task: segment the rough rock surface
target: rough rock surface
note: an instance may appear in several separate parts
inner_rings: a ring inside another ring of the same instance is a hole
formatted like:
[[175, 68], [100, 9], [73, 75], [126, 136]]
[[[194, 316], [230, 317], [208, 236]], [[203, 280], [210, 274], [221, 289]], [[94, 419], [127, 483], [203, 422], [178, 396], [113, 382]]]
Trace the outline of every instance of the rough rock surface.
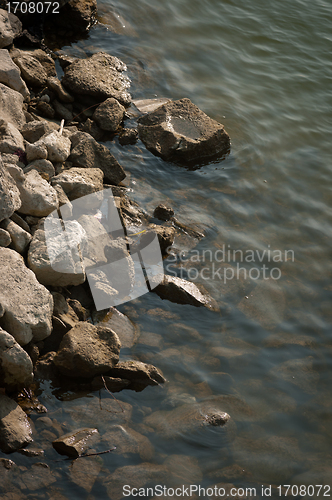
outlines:
[[69, 158], [74, 167], [93, 168], [99, 168], [103, 171], [105, 183], [117, 185], [125, 178], [125, 172], [106, 146], [100, 144], [92, 137], [88, 133], [82, 132], [78, 132], [71, 136], [72, 148]]
[[25, 350], [15, 341], [14, 337], [0, 327], [0, 385], [9, 390], [18, 390], [29, 386], [33, 381], [33, 365], [31, 359]]
[[58, 208], [58, 201], [56, 192], [52, 186], [50, 186], [46, 180], [42, 178], [40, 174], [34, 169], [25, 174], [22, 182], [17, 182], [17, 186], [19, 190], [22, 203], [19, 212], [23, 214], [41, 217], [46, 216]]
[[8, 10], [0, 9], [0, 48], [6, 47], [10, 45], [17, 36], [21, 33], [22, 29], [22, 24], [18, 17], [11, 13], [8, 13]]
[[114, 98], [108, 98], [101, 104], [97, 107], [94, 113], [92, 118], [96, 121], [99, 127], [103, 130], [111, 132], [116, 132], [116, 131], [123, 120], [125, 112], [125, 108]]
[[74, 98], [64, 89], [60, 81], [57, 77], [49, 77], [47, 80], [47, 84], [48, 88], [56, 93], [59, 100], [65, 103], [70, 103], [74, 102]]
[[32, 170], [36, 170], [44, 179], [48, 181], [53, 177], [55, 176], [55, 170], [53, 165], [49, 160], [43, 159], [38, 159], [40, 160], [35, 160], [29, 163], [23, 170], [25, 174]]
[[[103, 173], [101, 169], [97, 168], [79, 168], [73, 167], [59, 174], [52, 179], [52, 186], [60, 185], [68, 197], [71, 201], [94, 193], [103, 189]], [[87, 201], [82, 200], [82, 207]]]
[[151, 152], [159, 156], [168, 161], [175, 161], [180, 163], [204, 161], [214, 157], [226, 154], [230, 148], [230, 139], [222, 124], [210, 118], [187, 98], [164, 104], [154, 111], [139, 118], [138, 123], [138, 130], [140, 138]]
[[66, 138], [57, 131], [53, 131], [52, 133], [41, 139], [41, 140], [45, 145], [47, 149], [48, 154], [47, 158], [53, 162], [58, 162], [62, 163], [67, 159], [70, 153], [71, 143], [70, 139]]
[[20, 208], [21, 204], [20, 194], [18, 189], [14, 180], [3, 165], [2, 160], [0, 155], [0, 221], [11, 216], [14, 212]]
[[1, 83], [0, 84], [0, 115], [2, 119], [5, 119], [11, 123], [19, 129], [24, 125], [26, 121], [25, 116], [22, 109], [23, 107], [23, 98], [22, 94], [12, 89]]
[[61, 342], [59, 350], [54, 360], [55, 364], [61, 372], [65, 375], [73, 377], [84, 377], [89, 378], [95, 375], [101, 374], [106, 372], [118, 363], [121, 344], [118, 337], [110, 328], [100, 325], [95, 326], [85, 322], [81, 322], [67, 333]]
[[45, 85], [47, 80], [47, 73], [42, 64], [34, 57], [28, 54], [22, 54], [18, 57], [14, 58], [14, 62], [20, 68], [22, 76], [27, 83], [32, 86], [40, 87]]
[[11, 237], [9, 233], [5, 230], [1, 228], [0, 229], [0, 246], [2, 247], [6, 247], [10, 245], [11, 241]]
[[130, 85], [130, 79], [122, 74], [127, 68], [125, 64], [117, 58], [103, 52], [99, 52], [86, 59], [81, 59], [74, 62], [65, 68], [65, 74], [62, 80], [63, 85], [71, 92], [80, 95], [87, 95], [95, 98], [101, 101], [110, 97], [114, 97], [122, 104], [126, 105], [130, 104], [131, 99], [130, 95], [127, 91]]
[[0, 222], [0, 227], [5, 230], [10, 234], [12, 242], [12, 248], [21, 254], [25, 252], [32, 238], [31, 234], [25, 230], [13, 221], [10, 219], [6, 219]]
[[119, 363], [107, 373], [109, 376], [123, 378], [132, 381], [132, 388], [140, 390], [148, 385], [158, 385], [162, 383], [166, 382], [166, 380], [159, 369], [158, 370], [155, 366], [138, 361], [127, 361]]
[[78, 220], [79, 224], [82, 226], [86, 233], [88, 242], [85, 250], [83, 254], [85, 265], [87, 267], [98, 264], [101, 265], [107, 263], [104, 250], [110, 238], [103, 225], [92, 215], [82, 215]]
[[13, 153], [19, 150], [24, 151], [24, 147], [23, 138], [18, 129], [11, 123], [1, 119], [0, 122], [0, 153]]
[[1, 278], [0, 297], [0, 321], [1, 325], [6, 331], [12, 335], [19, 344], [24, 345], [28, 343], [33, 339], [39, 341], [47, 337], [51, 332], [51, 319], [53, 308], [53, 300], [49, 291], [37, 281], [35, 274], [25, 266], [23, 258], [15, 251], [7, 248], [0, 248], [0, 274]]
[[32, 432], [27, 416], [16, 402], [4, 395], [0, 395], [0, 450], [6, 453], [13, 452], [23, 447], [33, 441], [31, 436]]
[[26, 141], [30, 143], [34, 143], [40, 139], [44, 135], [48, 133], [52, 132], [52, 127], [50, 123], [46, 120], [42, 121], [34, 120], [25, 124], [24, 124], [20, 131]]
[[46, 285], [61, 286], [77, 285], [85, 281], [85, 272], [82, 260], [81, 254], [86, 244], [86, 234], [82, 227], [75, 221], [66, 221], [64, 233], [60, 220], [57, 218], [47, 218], [42, 225], [34, 234], [33, 239], [30, 245], [28, 255], [28, 264], [30, 268], [35, 274], [39, 282]]
[[75, 458], [79, 457], [83, 454], [99, 440], [99, 431], [95, 428], [83, 428], [66, 434], [53, 441], [52, 445], [56, 451], [60, 454]]
[[24, 81], [21, 77], [19, 68], [12, 60], [7, 49], [0, 49], [0, 82], [8, 86], [14, 90], [21, 93], [24, 98], [25, 98], [31, 95]]
[[93, 318], [94, 324], [102, 324], [112, 329], [118, 336], [120, 340], [122, 348], [131, 348], [136, 343], [137, 337], [137, 330], [135, 324], [125, 315], [112, 306], [108, 311], [102, 310], [102, 311], [93, 313]]

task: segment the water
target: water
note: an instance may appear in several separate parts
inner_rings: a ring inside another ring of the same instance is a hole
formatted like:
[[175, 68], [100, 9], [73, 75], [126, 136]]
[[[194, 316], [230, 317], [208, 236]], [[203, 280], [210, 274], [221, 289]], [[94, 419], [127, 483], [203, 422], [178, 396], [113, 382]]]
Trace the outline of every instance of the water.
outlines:
[[[215, 162], [193, 171], [166, 163], [147, 152], [142, 144], [123, 148], [116, 141], [108, 145], [129, 174], [126, 181], [132, 195], [150, 214], [160, 201], [169, 201], [179, 220], [203, 230], [206, 236], [196, 247], [199, 262], [193, 262], [194, 253], [190, 242], [177, 239], [176, 246], [188, 252], [184, 262], [165, 261], [168, 271], [191, 277], [204, 285], [221, 305], [221, 313], [170, 303], [150, 294], [120, 307], [140, 328], [141, 340], [126, 356], [152, 363], [161, 368], [168, 381], [166, 386], [148, 388], [140, 393], [124, 391], [116, 395], [120, 401], [134, 405], [130, 426], [148, 436], [156, 452], [147, 460], [136, 456], [103, 455], [90, 492], [73, 483], [70, 462], [56, 463], [57, 455], [48, 448], [45, 459], [58, 481], [48, 488], [37, 489], [30, 498], [107, 498], [107, 480], [117, 467], [148, 462], [182, 464], [177, 473], [177, 484], [213, 485], [223, 482], [239, 486], [254, 485], [261, 497], [261, 484], [331, 484], [331, 442], [332, 438], [331, 397], [332, 336], [331, 331], [331, 248], [332, 222], [330, 178], [331, 174], [332, 88], [331, 6], [327, 1], [213, 0], [172, 0], [161, 2], [127, 0], [99, 3], [99, 23], [91, 31], [88, 39], [63, 50], [81, 56], [103, 50], [121, 58], [127, 64], [133, 98], [169, 97], [173, 99], [188, 97], [210, 116], [223, 123], [232, 140], [231, 154], [222, 162]], [[214, 396], [237, 423], [237, 438], [229, 445], [214, 446], [206, 433], [188, 440], [183, 433], [172, 441], [147, 425], [156, 410], [169, 411]], [[96, 424], [103, 435], [114, 420], [123, 425], [127, 416], [108, 413], [99, 407], [98, 393], [55, 395], [46, 384], [39, 400], [49, 408], [49, 415], [69, 429]], [[252, 279], [235, 279], [225, 282], [213, 270], [227, 267], [236, 273], [236, 264], [251, 272]], [[263, 264], [279, 278], [264, 280], [261, 269]], [[165, 482], [161, 472], [156, 482], [169, 485], [176, 483], [176, 472]], [[38, 459], [15, 458], [15, 462], [27, 467]], [[238, 250], [236, 261], [227, 262], [227, 250]], [[249, 250], [255, 253], [254, 262], [239, 262], [247, 255]], [[269, 257], [268, 250], [280, 251], [278, 262]], [[216, 257], [216, 250], [224, 250], [224, 262], [217, 262]], [[103, 404], [113, 404], [110, 396], [103, 391]], [[126, 484], [134, 480], [128, 469]]]

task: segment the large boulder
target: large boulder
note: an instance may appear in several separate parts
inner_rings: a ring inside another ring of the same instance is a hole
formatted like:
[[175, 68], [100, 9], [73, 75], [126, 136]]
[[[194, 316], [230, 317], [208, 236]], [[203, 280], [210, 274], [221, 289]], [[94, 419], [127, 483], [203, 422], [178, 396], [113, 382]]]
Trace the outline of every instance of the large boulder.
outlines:
[[97, 0], [60, 0], [60, 15], [56, 16], [50, 16], [46, 21], [45, 29], [47, 30], [50, 28], [72, 33], [83, 34], [87, 31], [94, 22], [97, 9]]
[[9, 217], [17, 210], [20, 208], [21, 204], [20, 194], [18, 189], [14, 180], [3, 165], [2, 160], [0, 154], [0, 221]]
[[32, 432], [27, 416], [17, 403], [5, 395], [0, 395], [0, 450], [6, 453], [10, 453], [22, 448], [33, 441], [31, 436]]
[[32, 56], [28, 54], [23, 54], [14, 59], [15, 64], [20, 68], [22, 76], [29, 85], [37, 87], [41, 87], [45, 85], [47, 80], [47, 73], [43, 66], [37, 59]]
[[12, 89], [1, 83], [0, 84], [0, 115], [2, 119], [6, 120], [12, 124], [19, 129], [22, 128], [26, 121], [25, 116], [23, 110], [23, 103], [24, 99], [22, 94]]
[[51, 320], [53, 309], [53, 300], [49, 291], [42, 285], [38, 282], [34, 273], [26, 267], [23, 259], [16, 251], [6, 248], [0, 248], [0, 274], [1, 278], [0, 297], [0, 322], [2, 327], [13, 336], [19, 344], [24, 345], [28, 343], [33, 339], [37, 342], [47, 337], [51, 332]]
[[10, 122], [0, 119], [0, 153], [14, 153], [19, 150], [24, 152], [24, 146], [23, 137], [20, 133], [18, 129]]
[[8, 12], [8, 10], [0, 9], [0, 48], [6, 47], [10, 45], [17, 36], [21, 34], [22, 28], [22, 24], [18, 17], [13, 14]]
[[69, 158], [74, 167], [91, 168], [99, 168], [103, 171], [105, 183], [117, 185], [125, 178], [125, 172], [106, 146], [98, 143], [90, 134], [83, 132], [78, 132], [71, 136], [72, 148]]
[[77, 60], [65, 68], [65, 74], [62, 80], [63, 85], [72, 93], [84, 96], [90, 96], [100, 101], [112, 97], [116, 98], [121, 104], [130, 105], [131, 97], [127, 90], [130, 85], [130, 81], [128, 77], [124, 76], [123, 72], [127, 70], [126, 65], [119, 59], [104, 52], [99, 52], [86, 59]]
[[54, 363], [63, 374], [70, 377], [79, 377], [88, 378], [105, 373], [118, 363], [121, 344], [117, 335], [109, 328], [103, 325], [94, 326], [86, 322], [81, 322], [67, 333], [64, 336], [57, 354], [54, 359]]
[[0, 49], [0, 82], [21, 93], [24, 98], [25, 98], [31, 95], [24, 81], [21, 77], [19, 68], [13, 61], [9, 54], [8, 49]]
[[[71, 201], [103, 190], [103, 173], [101, 169], [97, 168], [79, 168], [73, 167], [59, 174], [52, 179], [52, 186], [60, 185], [68, 197]], [[95, 197], [91, 197], [91, 200], [95, 201]], [[89, 200], [85, 200], [86, 203]], [[100, 196], [102, 197], [102, 192]]]
[[25, 350], [15, 341], [14, 337], [0, 327], [0, 385], [9, 390], [18, 390], [29, 386], [33, 381], [33, 365], [31, 359]]
[[167, 103], [159, 107], [154, 111], [139, 118], [138, 123], [138, 128], [139, 136], [146, 146], [152, 153], [161, 157], [167, 161], [173, 161], [181, 163], [206, 161], [215, 157], [224, 155], [229, 152], [230, 146], [230, 139], [223, 125], [214, 120], [209, 117], [189, 100], [187, 98], [176, 101]]
[[21, 178], [16, 177], [16, 183], [19, 190], [22, 204], [19, 209], [20, 213], [40, 217], [46, 216], [58, 208], [59, 205], [56, 190], [34, 169], [33, 169], [24, 175], [23, 172]]

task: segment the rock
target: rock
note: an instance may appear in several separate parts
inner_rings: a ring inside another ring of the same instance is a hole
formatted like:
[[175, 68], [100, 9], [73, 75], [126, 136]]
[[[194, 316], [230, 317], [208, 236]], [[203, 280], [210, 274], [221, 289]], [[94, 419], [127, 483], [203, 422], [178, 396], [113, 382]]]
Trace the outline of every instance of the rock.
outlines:
[[125, 129], [120, 132], [119, 137], [119, 142], [122, 146], [125, 145], [135, 145], [138, 139], [138, 133], [137, 129], [132, 128], [130, 129]]
[[101, 104], [96, 108], [92, 117], [97, 123], [99, 127], [103, 130], [111, 132], [116, 132], [116, 131], [123, 120], [125, 112], [125, 108], [114, 98], [108, 98]]
[[58, 199], [59, 203], [59, 207], [61, 207], [61, 214], [63, 218], [70, 218], [72, 215], [73, 207], [62, 187], [60, 184], [56, 184], [53, 186], [57, 194]]
[[34, 143], [38, 141], [41, 137], [48, 133], [52, 132], [52, 127], [49, 122], [45, 120], [42, 121], [36, 120], [31, 121], [31, 122], [24, 124], [21, 129], [21, 133], [26, 141], [30, 143]]
[[213, 311], [218, 311], [219, 309], [218, 305], [215, 301], [201, 285], [199, 288], [193, 283], [178, 277], [166, 275], [161, 280], [159, 275], [153, 278], [150, 278], [150, 281], [160, 283], [152, 289], [160, 298], [181, 304], [189, 304], [195, 306], [195, 307], [204, 306]]
[[[92, 269], [87, 271], [87, 276], [89, 284], [94, 300], [95, 306], [97, 311], [104, 309], [111, 306], [112, 304], [116, 304], [119, 293], [111, 284], [107, 274], [100, 269]], [[121, 303], [121, 300], [118, 302]]]
[[170, 102], [172, 101], [168, 98], [154, 98], [150, 99], [136, 99], [132, 100], [132, 102], [139, 111], [143, 113], [149, 113], [154, 111], [162, 105]]
[[0, 83], [0, 116], [5, 119], [9, 122], [13, 124], [16, 128], [21, 129], [26, 121], [25, 116], [23, 110], [23, 98], [22, 94]]
[[[81, 215], [78, 220], [79, 224], [82, 226], [86, 233], [88, 242], [83, 256], [85, 260], [85, 266], [87, 267], [98, 264], [100, 265], [108, 263], [106, 259], [104, 249], [110, 239], [109, 235], [102, 224], [92, 215]], [[98, 240], [98, 245], [95, 244]]]
[[0, 153], [13, 153], [20, 150], [24, 151], [23, 137], [15, 126], [11, 123], [1, 119], [0, 122]]
[[112, 97], [118, 100], [121, 104], [128, 105], [132, 99], [127, 91], [130, 85], [130, 79], [122, 74], [127, 68], [125, 64], [117, 58], [103, 52], [99, 52], [85, 59], [81, 59], [74, 62], [64, 69], [65, 74], [62, 80], [63, 85], [71, 92], [75, 94], [92, 96], [99, 101]]
[[66, 138], [57, 131], [53, 131], [52, 133], [46, 136], [41, 139], [42, 143], [46, 146], [48, 154], [47, 158], [53, 162], [58, 162], [62, 163], [70, 156], [71, 143], [70, 139]]
[[288, 384], [292, 384], [294, 386], [294, 392], [298, 394], [298, 388], [308, 394], [316, 394], [318, 385], [320, 378], [319, 372], [315, 368], [315, 358], [312, 356], [308, 356], [301, 359], [292, 359], [284, 362], [274, 368], [270, 371], [270, 375], [277, 380], [281, 379]]
[[85, 270], [83, 264], [81, 253], [86, 245], [87, 241], [85, 232], [77, 221], [65, 221], [65, 231], [64, 233], [60, 219], [54, 216], [50, 216], [34, 234], [33, 239], [30, 245], [28, 255], [28, 264], [37, 277], [38, 281], [46, 285], [61, 286], [77, 285], [85, 281]]
[[47, 73], [42, 64], [34, 57], [28, 54], [21, 53], [19, 57], [14, 58], [15, 64], [20, 68], [22, 77], [29, 85], [39, 87], [45, 86], [47, 79]]
[[69, 476], [72, 482], [82, 488], [88, 493], [90, 493], [102, 467], [102, 463], [99, 457], [89, 457], [82, 460], [74, 460], [71, 465], [69, 471]]
[[162, 255], [166, 256], [169, 253], [168, 250], [172, 245], [174, 241], [175, 235], [175, 228], [172, 226], [162, 226], [154, 224], [150, 224], [147, 231], [143, 235], [141, 239], [141, 245], [144, 249], [144, 240], [149, 238], [149, 233], [157, 234], [160, 247]]
[[93, 313], [93, 318], [94, 324], [102, 324], [113, 330], [118, 336], [120, 340], [122, 348], [131, 348], [136, 343], [137, 335], [137, 330], [133, 322], [125, 315], [112, 306], [110, 309], [97, 312]]
[[14, 90], [21, 93], [24, 98], [30, 97], [30, 93], [24, 81], [22, 80], [19, 69], [15, 63], [12, 60], [7, 49], [0, 49], [0, 82], [8, 86]]
[[[97, 168], [79, 168], [73, 167], [59, 174], [52, 179], [52, 186], [59, 185], [61, 186], [68, 197], [71, 201], [91, 194], [103, 190], [103, 173], [101, 169]], [[100, 199], [98, 197], [91, 197], [91, 201], [94, 203]], [[82, 200], [82, 206], [90, 200]], [[100, 200], [102, 197], [102, 193], [101, 191]], [[75, 206], [79, 206], [77, 202]]]
[[174, 211], [171, 207], [165, 206], [167, 205], [160, 203], [155, 209], [153, 213], [153, 216], [158, 219], [164, 221], [169, 221], [174, 215]]
[[52, 446], [59, 454], [66, 455], [70, 457], [76, 458], [82, 455], [90, 448], [98, 442], [100, 438], [98, 430], [95, 428], [83, 428], [77, 430], [73, 432], [70, 432], [60, 437], [52, 442]]
[[15, 341], [14, 337], [0, 327], [0, 372], [1, 386], [4, 387], [10, 391], [19, 390], [25, 387], [29, 387], [33, 381], [33, 367], [32, 360], [23, 348]]
[[21, 490], [25, 490], [32, 491], [38, 490], [42, 488], [48, 488], [49, 486], [57, 481], [57, 476], [52, 473], [48, 465], [44, 463], [38, 462], [33, 464], [29, 470], [20, 475], [19, 484]]
[[53, 119], [55, 116], [55, 111], [52, 105], [48, 103], [41, 99], [37, 102], [37, 109], [41, 115], [45, 117], [46, 118]]
[[172, 485], [176, 485], [176, 486], [200, 484], [202, 482], [203, 476], [202, 472], [199, 466], [198, 459], [184, 455], [175, 455], [173, 454], [168, 456], [164, 462], [164, 464], [168, 469], [170, 473], [171, 477]]
[[101, 325], [94, 326], [86, 322], [82, 322], [73, 328], [64, 336], [54, 362], [57, 367], [64, 375], [72, 377], [82, 377], [89, 378], [106, 372], [117, 364], [121, 345], [118, 336], [108, 327]]
[[74, 167], [93, 168], [99, 168], [103, 171], [105, 183], [117, 185], [125, 178], [125, 172], [106, 146], [100, 144], [88, 134], [84, 132], [79, 132], [71, 136], [72, 148], [69, 158]]
[[22, 30], [22, 24], [18, 17], [11, 13], [8, 13], [8, 10], [0, 9], [0, 48], [6, 47], [10, 45], [17, 36], [19, 36]]
[[10, 219], [18, 225], [27, 232], [30, 233], [31, 233], [30, 227], [28, 223], [21, 217], [16, 213], [13, 213], [10, 218]]
[[132, 381], [131, 387], [135, 390], [140, 390], [144, 389], [147, 385], [158, 385], [166, 382], [166, 380], [163, 376], [160, 370], [153, 366], [154, 365], [144, 363], [139, 361], [126, 361], [124, 362], [120, 362], [109, 371], [108, 374], [109, 376], [127, 379]]
[[26, 250], [32, 238], [31, 234], [26, 231], [10, 219], [5, 219], [0, 223], [0, 227], [5, 230], [10, 234], [12, 242], [12, 247], [19, 253], [23, 254]]
[[40, 49], [35, 49], [37, 50], [27, 51], [23, 51], [22, 53], [30, 56], [34, 58], [41, 63], [41, 64], [43, 68], [46, 72], [48, 78], [53, 77], [57, 75], [54, 60], [44, 51]]
[[38, 282], [33, 272], [26, 267], [23, 259], [16, 251], [5, 248], [0, 248], [0, 274], [2, 278], [1, 282], [0, 297], [0, 309], [2, 317], [1, 322], [3, 328], [14, 337], [19, 344], [24, 345], [28, 343], [33, 339], [37, 342], [47, 337], [51, 332], [51, 319], [53, 308], [53, 300], [51, 295], [46, 288]]
[[54, 302], [54, 306], [53, 315], [59, 318], [64, 324], [68, 330], [74, 327], [79, 322], [79, 318], [77, 316], [75, 312], [70, 305], [66, 300], [64, 296], [57, 292], [52, 292]]
[[[43, 159], [38, 159], [29, 163], [23, 170], [25, 174], [32, 170], [36, 170], [44, 179], [48, 181], [53, 177], [55, 176], [55, 170], [53, 165], [49, 160]], [[67, 201], [69, 201], [68, 198]]]
[[105, 388], [105, 384], [107, 388], [107, 389], [113, 393], [114, 392], [119, 392], [123, 390], [124, 389], [129, 387], [131, 383], [129, 380], [125, 379], [111, 377], [107, 376], [103, 376], [103, 380], [99, 375], [98, 377], [96, 377], [92, 380], [91, 385], [92, 390], [99, 390]]
[[27, 416], [16, 402], [4, 395], [0, 395], [0, 448], [2, 452], [10, 453], [22, 448], [33, 441], [31, 436], [32, 432]]
[[32, 144], [26, 143], [26, 157], [29, 164], [33, 161], [41, 159], [47, 159], [47, 149], [44, 143], [39, 140]]
[[0, 245], [1, 247], [5, 247], [9, 246], [12, 240], [10, 234], [5, 230], [1, 228], [0, 229]]
[[49, 77], [47, 80], [47, 84], [48, 88], [56, 93], [59, 100], [65, 103], [70, 103], [74, 102], [74, 98], [64, 89], [60, 81], [57, 77]]
[[147, 437], [126, 426], [118, 425], [113, 425], [108, 429], [106, 433], [102, 435], [102, 440], [109, 449], [115, 445], [116, 449], [113, 453], [115, 455], [119, 454], [127, 458], [134, 454], [138, 454], [143, 461], [151, 460], [154, 454], [154, 449]]
[[167, 103], [159, 107], [154, 111], [139, 118], [138, 123], [138, 130], [140, 139], [144, 142], [145, 146], [154, 154], [160, 156], [167, 161], [175, 161], [181, 163], [206, 161], [215, 157], [224, 155], [229, 152], [230, 146], [230, 139], [222, 124], [210, 118], [187, 98], [176, 101]]
[[12, 177], [8, 172], [8, 171], [3, 165], [2, 160], [0, 154], [0, 221], [4, 219], [9, 218], [14, 212], [20, 208], [21, 204], [20, 194], [18, 189]]
[[91, 136], [97, 141], [102, 141], [105, 135], [105, 132], [99, 128], [96, 122], [89, 118], [87, 118], [85, 122], [80, 125], [80, 131], [83, 132], [87, 133]]
[[20, 192], [21, 201], [22, 203], [19, 212], [23, 214], [41, 217], [49, 215], [53, 211], [57, 209], [59, 205], [56, 192], [53, 187], [49, 185], [47, 181], [43, 179], [37, 171], [34, 169], [24, 175], [24, 182], [17, 182], [17, 186]]
[[74, 116], [71, 109], [70, 111], [71, 105], [66, 106], [56, 100], [53, 100], [52, 105], [54, 109], [56, 114], [59, 118], [69, 122], [73, 120]]

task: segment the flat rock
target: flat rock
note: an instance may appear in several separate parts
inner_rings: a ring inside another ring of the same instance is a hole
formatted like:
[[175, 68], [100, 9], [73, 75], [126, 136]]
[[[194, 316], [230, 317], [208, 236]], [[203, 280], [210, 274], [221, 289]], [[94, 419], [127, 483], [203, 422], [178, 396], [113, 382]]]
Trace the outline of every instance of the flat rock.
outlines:
[[18, 390], [31, 385], [33, 381], [33, 365], [31, 359], [25, 350], [15, 341], [14, 337], [0, 327], [0, 373], [1, 385], [10, 390]]
[[102, 467], [102, 463], [99, 457], [95, 457], [91, 456], [93, 457], [88, 457], [83, 460], [77, 460], [73, 461], [70, 467], [69, 472], [69, 476], [72, 482], [82, 488], [88, 493], [90, 493], [96, 481]]
[[181, 163], [206, 161], [211, 158], [224, 155], [229, 152], [230, 146], [230, 139], [223, 125], [214, 120], [209, 117], [189, 100], [187, 98], [163, 104], [154, 111], [139, 118], [138, 123], [138, 130], [140, 139], [144, 142], [145, 146], [154, 154], [160, 156], [167, 161], [173, 161]]
[[66, 455], [70, 457], [76, 458], [82, 455], [91, 447], [98, 442], [100, 438], [98, 430], [95, 428], [82, 428], [72, 432], [70, 432], [60, 437], [52, 442], [53, 447], [59, 454]]
[[42, 285], [38, 282], [34, 273], [26, 267], [23, 259], [16, 251], [6, 248], [0, 248], [0, 274], [2, 278], [0, 292], [0, 306], [1, 324], [4, 329], [13, 336], [19, 344], [24, 345], [28, 343], [33, 339], [37, 342], [47, 337], [51, 332], [51, 320], [53, 309], [53, 300], [49, 291]]
[[32, 432], [27, 416], [16, 402], [4, 395], [0, 395], [0, 450], [6, 453], [10, 453], [22, 448], [33, 441], [31, 436]]
[[8, 13], [8, 10], [0, 9], [0, 48], [6, 47], [10, 45], [17, 36], [21, 33], [22, 29], [22, 24], [18, 17], [11, 13]]
[[99, 100], [106, 99], [112, 97], [118, 100], [121, 104], [128, 105], [132, 99], [127, 91], [130, 85], [130, 81], [128, 77], [124, 76], [123, 73], [127, 68], [125, 64], [117, 58], [110, 55], [104, 52], [99, 52], [88, 58], [75, 61], [64, 69], [65, 74], [62, 80], [63, 85], [72, 93], [80, 95], [87, 95]]
[[[104, 176], [102, 170], [98, 168], [79, 168], [73, 167], [59, 174], [52, 179], [52, 186], [60, 185], [70, 200], [72, 201], [99, 191], [102, 191], [103, 187], [103, 178]], [[83, 205], [84, 201], [82, 201]]]
[[34, 57], [28, 54], [21, 53], [19, 57], [14, 58], [15, 64], [20, 68], [22, 77], [29, 85], [33, 86], [40, 87], [45, 85], [47, 80], [47, 73], [42, 64]]
[[30, 143], [34, 143], [38, 141], [41, 137], [48, 133], [52, 132], [52, 127], [49, 121], [44, 120], [42, 121], [38, 120], [34, 120], [23, 125], [21, 129], [20, 128], [21, 133], [26, 141]]
[[5, 230], [9, 233], [12, 241], [12, 248], [18, 252], [18, 253], [23, 254], [26, 250], [32, 239], [31, 234], [26, 231], [16, 223], [10, 219], [5, 219], [0, 222], [0, 227]]
[[14, 180], [7, 170], [3, 165], [2, 160], [0, 154], [0, 221], [4, 219], [9, 218], [14, 212], [20, 208], [21, 204], [20, 194], [18, 189]]
[[161, 282], [159, 275], [153, 279], [159, 283], [153, 290], [160, 298], [169, 300], [169, 301], [181, 304], [189, 304], [195, 306], [195, 307], [204, 306], [213, 311], [218, 311], [219, 309], [218, 305], [215, 301], [201, 285], [199, 288], [193, 283], [181, 278], [168, 275], [165, 275]]
[[22, 204], [19, 210], [20, 213], [33, 216], [42, 217], [46, 216], [58, 208], [59, 205], [55, 189], [44, 179], [41, 176], [35, 169], [33, 169], [25, 174], [23, 182], [17, 182], [17, 186], [20, 192], [20, 196]]
[[[42, 159], [38, 159], [29, 163], [23, 170], [25, 174], [32, 170], [36, 170], [44, 179], [48, 181], [53, 177], [55, 176], [55, 170], [53, 165], [50, 160]], [[68, 198], [67, 201], [69, 201]]]
[[1, 119], [0, 122], [0, 153], [14, 153], [19, 150], [24, 151], [24, 146], [23, 137], [20, 133], [18, 129], [11, 123]]
[[69, 158], [74, 167], [91, 168], [99, 168], [103, 171], [105, 183], [116, 185], [120, 183], [125, 177], [125, 172], [121, 166], [110, 152], [108, 148], [102, 144], [100, 144], [86, 132], [78, 132], [71, 136], [72, 148]]
[[101, 129], [107, 131], [112, 132], [116, 132], [116, 131], [123, 120], [125, 112], [125, 108], [114, 98], [108, 98], [101, 104], [96, 108], [92, 117], [96, 122]]
[[29, 248], [28, 257], [28, 265], [34, 272], [39, 282], [47, 285], [60, 286], [79, 285], [85, 281], [85, 271], [81, 254], [87, 243], [85, 231], [77, 221], [66, 221], [64, 232], [60, 219], [56, 216], [49, 216], [40, 227], [35, 232]]
[[13, 62], [7, 49], [0, 49], [0, 82], [8, 86], [14, 90], [21, 93], [24, 98], [25, 98], [31, 95], [24, 81], [21, 77], [20, 71], [17, 65]]
[[203, 478], [203, 475], [199, 463], [198, 459], [189, 456], [172, 454], [168, 456], [164, 463], [170, 472], [171, 476], [172, 485], [177, 485], [179, 486], [191, 484], [200, 484]]
[[119, 311], [114, 307], [112, 307], [107, 310], [103, 310], [98, 312], [93, 313], [93, 318], [94, 324], [102, 324], [112, 329], [118, 336], [120, 340], [122, 348], [131, 348], [136, 343], [137, 337], [137, 329], [132, 321], [125, 315]]
[[106, 443], [106, 448], [116, 447], [113, 453], [115, 455], [119, 454], [127, 458], [137, 453], [143, 461], [151, 460], [154, 454], [154, 449], [149, 439], [136, 431], [126, 426], [120, 425], [112, 425], [102, 436], [102, 441]]
[[13, 124], [16, 128], [21, 129], [26, 122], [25, 116], [23, 110], [23, 98], [22, 94], [12, 89], [1, 83], [0, 84], [0, 115], [2, 119], [6, 119], [7, 121]]
[[63, 375], [74, 377], [84, 377], [89, 378], [107, 372], [118, 363], [121, 344], [118, 337], [109, 327], [101, 325], [94, 326], [86, 322], [81, 322], [64, 335], [54, 362]]
[[158, 385], [166, 382], [166, 380], [159, 369], [152, 365], [141, 362], [136, 360], [134, 361], [130, 361], [120, 362], [109, 371], [108, 374], [113, 377], [117, 377], [126, 379], [132, 381], [131, 388], [141, 390], [145, 387], [149, 385]]

